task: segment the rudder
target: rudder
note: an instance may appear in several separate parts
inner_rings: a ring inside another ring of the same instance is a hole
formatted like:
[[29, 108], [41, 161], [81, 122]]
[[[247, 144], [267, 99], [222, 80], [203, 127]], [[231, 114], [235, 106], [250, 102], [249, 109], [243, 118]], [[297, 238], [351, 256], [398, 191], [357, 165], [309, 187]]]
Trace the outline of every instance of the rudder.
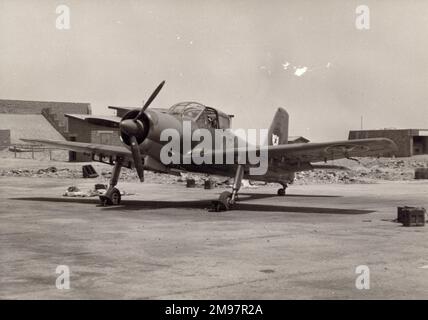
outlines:
[[272, 122], [269, 128], [268, 135], [268, 145], [272, 145], [287, 144], [288, 142], [288, 134], [289, 120], [289, 116], [286, 110], [282, 108], [278, 108], [275, 114]]

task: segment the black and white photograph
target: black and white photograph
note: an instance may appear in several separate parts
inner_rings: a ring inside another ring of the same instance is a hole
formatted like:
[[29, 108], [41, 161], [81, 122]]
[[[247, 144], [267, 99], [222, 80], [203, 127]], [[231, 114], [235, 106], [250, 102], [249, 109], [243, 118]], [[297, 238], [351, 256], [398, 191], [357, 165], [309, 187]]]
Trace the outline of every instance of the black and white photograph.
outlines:
[[267, 318], [269, 311], [262, 301], [309, 300], [428, 300], [428, 229], [426, 225], [428, 202], [428, 1], [418, 0], [267, 0], [0, 0], [0, 300], [150, 300], [166, 302], [155, 312], [162, 320], [175, 317], [200, 319], [230, 316], [257, 319]]

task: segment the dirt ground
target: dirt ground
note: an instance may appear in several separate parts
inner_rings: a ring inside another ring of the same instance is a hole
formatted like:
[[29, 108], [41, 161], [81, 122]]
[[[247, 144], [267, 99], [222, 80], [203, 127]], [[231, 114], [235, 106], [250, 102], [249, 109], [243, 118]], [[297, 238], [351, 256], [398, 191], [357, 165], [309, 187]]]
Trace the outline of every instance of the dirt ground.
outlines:
[[[233, 211], [219, 213], [209, 212], [210, 204], [222, 190], [187, 189], [184, 183], [139, 183], [132, 181], [120, 182], [119, 188], [134, 195], [123, 196], [122, 206], [100, 207], [96, 198], [69, 198], [61, 196], [69, 185], [75, 185], [84, 190], [92, 188], [95, 183], [103, 180], [42, 175], [36, 177], [16, 175], [0, 175], [0, 298], [7, 299], [75, 299], [79, 298], [182, 299], [364, 299], [428, 299], [428, 227], [405, 227], [395, 222], [397, 206], [407, 205], [428, 207], [428, 180], [389, 181], [380, 180], [376, 183], [340, 183], [292, 185], [286, 197], [275, 196], [277, 187], [272, 185], [242, 189], [241, 200]], [[34, 170], [51, 166], [80, 170], [81, 164], [45, 163], [29, 160], [24, 164], [2, 158], [1, 170], [21, 169]], [[70, 269], [70, 290], [60, 290], [55, 287], [57, 265], [67, 265]], [[356, 289], [356, 268], [362, 265], [369, 267], [370, 290]]]

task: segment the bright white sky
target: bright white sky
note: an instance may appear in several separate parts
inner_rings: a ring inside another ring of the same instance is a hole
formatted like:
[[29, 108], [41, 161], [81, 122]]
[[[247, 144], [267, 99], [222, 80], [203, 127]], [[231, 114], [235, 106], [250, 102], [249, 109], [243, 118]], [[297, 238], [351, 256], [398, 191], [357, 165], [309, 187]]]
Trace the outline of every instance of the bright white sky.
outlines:
[[[364, 128], [403, 127], [428, 128], [428, 1], [342, 1], [252, 1], [156, 0], [134, 1], [102, 0], [50, 1], [0, 0], [0, 99], [11, 99], [91, 102], [94, 113], [108, 113], [107, 105], [139, 105], [161, 81], [166, 80], [166, 85], [152, 106], [167, 107], [179, 101], [195, 100], [235, 115], [234, 127], [251, 128], [267, 127], [277, 107], [282, 106], [290, 112], [291, 135], [303, 135], [314, 141], [347, 139], [348, 129], [360, 129], [360, 115], [364, 115]], [[60, 31], [55, 28], [56, 8], [60, 4], [67, 4], [71, 10], [71, 29]], [[370, 30], [362, 31], [355, 28], [356, 6], [366, 4], [370, 9]]]

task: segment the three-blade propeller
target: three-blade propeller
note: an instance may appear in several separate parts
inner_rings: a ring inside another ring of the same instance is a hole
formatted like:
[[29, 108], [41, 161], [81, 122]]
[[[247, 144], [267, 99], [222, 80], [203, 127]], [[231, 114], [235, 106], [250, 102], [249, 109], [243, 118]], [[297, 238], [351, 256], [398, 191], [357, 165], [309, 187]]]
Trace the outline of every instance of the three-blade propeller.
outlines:
[[139, 178], [142, 183], [144, 180], [144, 169], [141, 155], [137, 138], [143, 136], [146, 128], [144, 128], [145, 124], [141, 121], [143, 117], [145, 111], [156, 97], [162, 88], [166, 81], [162, 81], [154, 91], [134, 119], [125, 119], [120, 122], [119, 126], [121, 131], [129, 137], [130, 146], [135, 167]]

